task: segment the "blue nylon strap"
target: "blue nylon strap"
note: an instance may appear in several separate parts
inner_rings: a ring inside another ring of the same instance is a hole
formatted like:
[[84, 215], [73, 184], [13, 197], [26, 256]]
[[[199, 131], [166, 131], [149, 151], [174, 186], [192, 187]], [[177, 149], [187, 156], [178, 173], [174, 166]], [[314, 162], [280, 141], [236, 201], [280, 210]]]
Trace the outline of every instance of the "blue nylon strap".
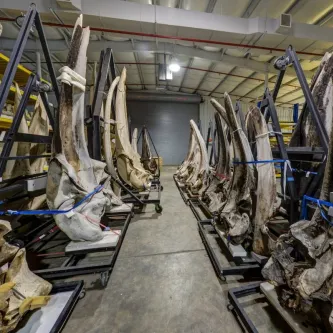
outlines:
[[279, 159], [275, 159], [273, 160], [265, 160], [251, 161], [247, 161], [243, 162], [239, 161], [235, 161], [232, 163], [236, 165], [239, 164], [253, 164], [270, 163], [283, 163], [287, 160]]
[[71, 208], [67, 210], [14, 210], [0, 211], [0, 215], [56, 215], [65, 214], [73, 210], [81, 205], [87, 200], [102, 189], [105, 185], [98, 185], [93, 191], [89, 193], [82, 199], [78, 202]]
[[307, 201], [315, 202], [320, 210], [320, 211], [322, 218], [331, 226], [333, 226], [333, 223], [329, 220], [325, 214], [324, 210], [322, 209], [322, 205], [329, 207], [332, 207], [333, 205], [331, 202], [330, 202], [315, 198], [304, 195], [302, 201], [301, 210], [301, 214], [300, 219], [308, 219], [307, 210]]
[[292, 171], [297, 172], [303, 172], [307, 174], [315, 175], [319, 174], [316, 172], [303, 170], [301, 169], [294, 169], [293, 167]]

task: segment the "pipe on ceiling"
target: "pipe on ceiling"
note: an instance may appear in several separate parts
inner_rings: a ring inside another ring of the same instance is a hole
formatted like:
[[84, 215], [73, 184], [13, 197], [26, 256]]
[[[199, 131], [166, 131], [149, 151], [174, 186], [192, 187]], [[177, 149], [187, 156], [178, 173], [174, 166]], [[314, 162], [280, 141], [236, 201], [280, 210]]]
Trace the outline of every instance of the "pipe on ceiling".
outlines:
[[[251, 100], [247, 102], [245, 103], [253, 103], [257, 101], [257, 98], [250, 97], [246, 97], [229, 93], [229, 95], [238, 99], [245, 98]], [[126, 83], [126, 86], [136, 86], [138, 87], [142, 85], [139, 83]], [[223, 98], [224, 93], [222, 92], [218, 92], [214, 91], [213, 94], [218, 95], [223, 95], [215, 98]], [[290, 105], [292, 106], [296, 103], [282, 102], [278, 102], [282, 105]], [[191, 87], [182, 86], [181, 89], [195, 90], [195, 88]], [[128, 94], [136, 93], [145, 94], [145, 92], [140, 93], [142, 92], [132, 91], [128, 90], [127, 93]], [[203, 89], [199, 88], [201, 89], [196, 89], [199, 91], [211, 93], [213, 91]], [[180, 86], [178, 85], [172, 85], [168, 84], [168, 87], [173, 88], [180, 88]], [[145, 84], [145, 86], [156, 86], [156, 84]], [[201, 97], [208, 97], [210, 96], [205, 95]], [[194, 94], [193, 94], [193, 96], [199, 96]], [[170, 91], [167, 92], [170, 94]], [[158, 94], [161, 95], [161, 93]], [[159, 93], [154, 93], [157, 94]]]
[[[285, 49], [277, 48], [273, 48], [261, 46], [246, 44], [216, 41], [217, 40], [209, 40], [194, 38], [175, 36], [157, 34], [137, 32], [133, 32], [129, 31], [95, 27], [90, 26], [90, 30], [93, 31], [111, 33], [144, 37], [164, 39], [183, 41], [188, 41], [188, 42], [209, 44], [216, 45], [226, 46], [247, 48], [252, 49], [258, 49], [268, 51], [274, 51], [281, 52], [285, 53]], [[75, 25], [49, 22], [42, 21], [44, 26], [48, 26], [62, 28], [68, 28], [73, 29]], [[300, 51], [296, 51], [296, 53], [304, 55], [313, 56], [319, 56], [323, 58], [324, 54], [308, 52]], [[0, 17], [0, 21], [7, 21], [14, 22], [16, 19], [4, 17]]]
[[135, 102], [141, 101], [164, 102], [190, 103], [198, 104], [201, 103], [202, 99], [200, 95], [194, 95], [196, 94], [190, 95], [179, 94], [165, 93], [166, 94], [161, 93], [139, 92], [141, 91], [135, 92], [127, 91], [126, 96], [127, 101], [137, 101]]

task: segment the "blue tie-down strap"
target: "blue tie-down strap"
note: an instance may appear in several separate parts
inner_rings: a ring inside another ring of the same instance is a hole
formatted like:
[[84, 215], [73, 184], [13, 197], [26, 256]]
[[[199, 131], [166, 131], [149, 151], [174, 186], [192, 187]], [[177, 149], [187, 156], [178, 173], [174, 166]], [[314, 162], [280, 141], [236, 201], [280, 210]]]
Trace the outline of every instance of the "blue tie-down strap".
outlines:
[[[272, 160], [265, 160], [247, 161], [240, 161], [234, 160], [233, 163], [235, 165], [253, 164], [257, 164], [272, 163], [282, 163], [286, 164], [287, 162], [290, 166], [290, 163], [289, 160], [279, 159], [274, 159]], [[292, 182], [294, 181], [294, 177], [290, 176], [292, 177], [285, 177], [287, 183], [288, 182]], [[289, 165], [289, 168], [292, 170], [290, 167]], [[288, 167], [288, 165], [286, 166]], [[283, 168], [282, 166], [281, 168]]]
[[249, 161], [240, 161], [234, 160], [233, 163], [234, 165], [249, 164], [255, 164], [272, 163], [282, 163], [286, 162], [286, 160], [280, 159], [275, 159], [271, 160], [265, 160]]
[[71, 211], [77, 208], [94, 195], [99, 192], [103, 189], [104, 185], [99, 185], [91, 192], [87, 194], [84, 198], [79, 201], [71, 208], [67, 210], [14, 210], [0, 211], [0, 215], [57, 215], [69, 213]]
[[301, 210], [301, 214], [300, 219], [308, 219], [307, 210], [307, 201], [315, 202], [320, 210], [320, 211], [322, 218], [331, 226], [333, 226], [333, 224], [330, 220], [326, 215], [322, 207], [322, 206], [333, 207], [333, 204], [330, 202], [315, 198], [305, 195], [304, 194], [302, 201]]
[[292, 171], [295, 172], [305, 173], [307, 175], [317, 175], [318, 173], [319, 172], [308, 171], [300, 169], [297, 169], [293, 168]]

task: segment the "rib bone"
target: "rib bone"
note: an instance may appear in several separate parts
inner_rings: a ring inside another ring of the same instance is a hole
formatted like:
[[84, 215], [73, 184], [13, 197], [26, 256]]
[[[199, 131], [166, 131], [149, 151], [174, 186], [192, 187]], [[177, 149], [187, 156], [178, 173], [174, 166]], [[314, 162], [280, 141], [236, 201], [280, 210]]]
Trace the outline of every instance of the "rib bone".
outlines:
[[[67, 234], [70, 239], [77, 241], [97, 241], [103, 238], [103, 234], [99, 224], [101, 218], [106, 210], [111, 210], [112, 194], [110, 186], [109, 177], [105, 172], [105, 163], [90, 159], [85, 136], [84, 123], [84, 84], [74, 82], [70, 86], [64, 74], [61, 86], [61, 91], [59, 113], [59, 125], [55, 131], [53, 142], [53, 157], [49, 166], [47, 189], [47, 201], [50, 209], [63, 210], [73, 209], [67, 214], [54, 215], [55, 220], [60, 229]], [[83, 78], [85, 78], [86, 68], [86, 53], [90, 34], [89, 27], [82, 29], [82, 14], [76, 22], [67, 61], [67, 66]], [[82, 205], [73, 210], [74, 204], [93, 191], [99, 184], [104, 184], [104, 190], [98, 192]]]
[[[254, 187], [254, 179], [253, 164], [237, 164], [234, 168], [228, 191], [227, 199], [224, 205], [220, 216], [222, 220], [228, 227], [228, 233], [233, 241], [236, 243], [242, 243], [248, 236], [251, 232], [250, 213], [251, 215], [252, 202], [250, 192]], [[243, 131], [238, 123], [237, 117], [232, 105], [229, 95], [226, 92], [224, 96], [225, 105], [225, 109], [214, 99], [210, 100], [212, 104], [229, 126], [231, 135], [235, 159], [240, 162], [244, 162], [253, 161], [252, 153], [247, 139]]]
[[142, 166], [137, 154], [133, 150], [129, 138], [129, 134], [127, 117], [126, 98], [125, 86], [126, 76], [126, 69], [124, 66], [117, 89], [116, 108], [116, 147], [117, 165], [118, 171], [122, 179], [128, 184], [139, 190], [149, 189], [151, 176]]

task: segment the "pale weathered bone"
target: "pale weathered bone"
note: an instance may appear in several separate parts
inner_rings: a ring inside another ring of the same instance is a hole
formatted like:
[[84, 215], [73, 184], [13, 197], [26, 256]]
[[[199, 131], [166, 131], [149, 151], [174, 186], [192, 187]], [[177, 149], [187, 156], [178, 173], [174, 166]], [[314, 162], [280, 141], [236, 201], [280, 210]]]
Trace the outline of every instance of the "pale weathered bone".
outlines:
[[[261, 255], [269, 255], [271, 250], [269, 245], [270, 241], [266, 225], [273, 216], [276, 210], [275, 204], [277, 200], [275, 171], [273, 163], [267, 162], [269, 163], [260, 163], [256, 165], [257, 172], [256, 175], [256, 204], [254, 217], [252, 222], [254, 226], [253, 243], [252, 247], [254, 252]], [[246, 123], [247, 131], [255, 140], [257, 154], [256, 158], [258, 161], [269, 160], [273, 160], [269, 138], [269, 132], [267, 124], [261, 112], [256, 106], [251, 106], [246, 117]]]
[[[53, 156], [49, 167], [47, 189], [47, 203], [52, 210], [72, 210], [67, 214], [59, 214], [54, 216], [56, 222], [60, 229], [67, 234], [69, 238], [75, 241], [97, 241], [103, 239], [103, 233], [99, 224], [101, 218], [105, 212], [110, 210], [112, 203], [116, 203], [112, 197], [113, 193], [110, 187], [110, 177], [105, 171], [106, 164], [101, 162], [90, 159], [85, 136], [84, 123], [84, 93], [86, 66], [86, 53], [90, 34], [89, 27], [82, 29], [82, 14], [76, 22], [67, 60], [67, 68], [62, 69], [61, 80], [61, 90], [59, 112], [59, 125], [54, 132], [53, 147]], [[75, 209], [73, 209], [74, 204], [95, 190], [101, 184], [105, 185], [103, 190], [96, 193], [87, 201]]]
[[[144, 127], [142, 133], [142, 152], [141, 161], [143, 165], [144, 168], [148, 171], [153, 174], [155, 174], [157, 170], [157, 165], [156, 161], [153, 157], [150, 146], [148, 132], [146, 127]], [[133, 142], [132, 140], [132, 144], [133, 146]]]
[[190, 190], [193, 194], [197, 192], [205, 185], [209, 175], [210, 170], [209, 166], [209, 162], [208, 155], [204, 140], [196, 124], [193, 120], [190, 120], [190, 124], [193, 129], [198, 144], [198, 148], [200, 159], [200, 161], [197, 168], [190, 179], [188, 179]]
[[221, 115], [220, 115], [216, 110], [214, 114], [217, 132], [218, 150], [218, 160], [215, 171], [210, 177], [209, 184], [205, 189], [202, 194], [202, 201], [208, 205], [209, 210], [213, 213], [215, 213], [219, 211], [223, 205], [226, 199], [227, 191], [229, 180], [231, 176], [230, 161], [230, 143], [227, 137], [227, 126]]
[[190, 165], [194, 157], [195, 146], [197, 145], [197, 142], [195, 138], [193, 129], [191, 127], [190, 132], [189, 148], [185, 159], [182, 164], [178, 167], [176, 174], [176, 176], [179, 180], [184, 181], [189, 175], [189, 171]]
[[0, 332], [9, 332], [14, 330], [18, 323], [26, 312], [47, 304], [52, 286], [50, 283], [37, 276], [29, 270], [26, 260], [25, 254], [25, 250], [12, 245], [5, 241], [4, 235], [11, 230], [10, 222], [5, 221], [0, 221], [0, 263], [1, 267], [0, 304], [1, 315], [0, 322]]
[[137, 155], [133, 150], [129, 138], [129, 133], [127, 116], [125, 83], [126, 79], [126, 69], [124, 66], [117, 89], [116, 106], [116, 151], [118, 172], [123, 180], [128, 184], [139, 190], [143, 190], [150, 187], [151, 174], [144, 169]]
[[[106, 102], [104, 118], [104, 124], [105, 122], [104, 131], [104, 140], [103, 144], [104, 150], [104, 154], [106, 161], [108, 172], [112, 175], [114, 179], [118, 178], [113, 162], [112, 149], [111, 132], [111, 111], [113, 96], [116, 87], [119, 81], [120, 77], [118, 75], [112, 83], [109, 89]], [[114, 192], [113, 197], [114, 201], [119, 201], [115, 204], [120, 205], [124, 204], [120, 198], [121, 192], [120, 187], [114, 182], [112, 182], [112, 188]]]
[[234, 166], [234, 170], [229, 185], [227, 197], [220, 214], [222, 222], [227, 225], [228, 233], [232, 240], [236, 243], [242, 243], [252, 233], [252, 228], [250, 218], [252, 206], [250, 191], [253, 190], [255, 185], [253, 165], [245, 163], [253, 160], [253, 156], [247, 138], [240, 126], [229, 95], [226, 92], [224, 96], [225, 105], [225, 109], [214, 99], [210, 100], [212, 104], [229, 126], [234, 152], [235, 160], [245, 164], [238, 164]]
[[118, 75], [113, 81], [109, 89], [106, 102], [104, 121], [105, 125], [104, 126], [104, 154], [109, 173], [112, 174], [116, 174], [116, 172], [113, 164], [113, 160], [111, 142], [111, 110], [114, 91], [119, 81], [120, 77]]
[[182, 164], [179, 168], [176, 174], [178, 179], [188, 186], [189, 189], [192, 194], [201, 194], [201, 192], [207, 185], [210, 170], [209, 165], [207, 150], [204, 141], [200, 132], [196, 124], [193, 120], [190, 120], [191, 132], [190, 137], [189, 150], [186, 158]]
[[135, 127], [132, 134], [132, 138], [131, 145], [134, 153], [136, 153], [138, 158], [141, 159], [141, 157], [138, 152], [137, 147], [138, 133], [138, 129], [136, 128]]

